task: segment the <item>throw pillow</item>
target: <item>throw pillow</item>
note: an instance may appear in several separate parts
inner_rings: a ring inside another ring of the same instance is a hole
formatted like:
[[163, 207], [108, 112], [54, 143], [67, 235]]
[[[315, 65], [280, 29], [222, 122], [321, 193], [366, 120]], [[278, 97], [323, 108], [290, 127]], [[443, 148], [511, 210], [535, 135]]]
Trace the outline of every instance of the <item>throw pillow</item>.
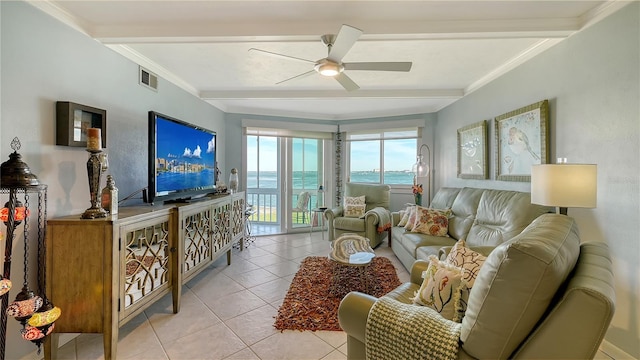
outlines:
[[344, 217], [353, 217], [358, 218], [364, 216], [366, 207], [365, 202], [365, 195], [357, 197], [345, 197], [344, 204]]
[[416, 214], [416, 206], [411, 206], [409, 212], [409, 216], [407, 217], [407, 221], [404, 227], [406, 231], [407, 230], [410, 231], [413, 227], [415, 222]]
[[354, 197], [345, 197], [344, 204], [347, 205], [365, 205], [365, 196], [363, 195], [364, 196]]
[[406, 213], [406, 211], [404, 210], [399, 210], [398, 212], [399, 220], [396, 226], [403, 226], [405, 225], [401, 225], [404, 217], [405, 217]]
[[435, 236], [448, 237], [448, 219], [451, 214], [451, 210], [440, 210], [416, 206], [416, 214], [412, 229], [409, 231]]
[[463, 278], [462, 269], [451, 265], [439, 260], [435, 256], [431, 255], [429, 259], [430, 261], [428, 268], [423, 273], [424, 280], [420, 288], [415, 294], [413, 299], [413, 303], [418, 305], [429, 306], [438, 312], [446, 319], [453, 320], [459, 318], [458, 313], [463, 310], [461, 308], [467, 301], [461, 302], [462, 291], [466, 288], [466, 284]]
[[400, 220], [397, 226], [401, 226], [402, 227], [406, 226], [407, 223], [409, 219], [411, 212], [415, 207], [415, 205], [408, 205], [405, 209], [400, 211], [401, 216], [402, 215]]
[[464, 239], [460, 239], [452, 248], [445, 261], [450, 264], [464, 269], [464, 273], [463, 277], [470, 289], [472, 288], [478, 273], [481, 267], [484, 263], [487, 257], [467, 247]]

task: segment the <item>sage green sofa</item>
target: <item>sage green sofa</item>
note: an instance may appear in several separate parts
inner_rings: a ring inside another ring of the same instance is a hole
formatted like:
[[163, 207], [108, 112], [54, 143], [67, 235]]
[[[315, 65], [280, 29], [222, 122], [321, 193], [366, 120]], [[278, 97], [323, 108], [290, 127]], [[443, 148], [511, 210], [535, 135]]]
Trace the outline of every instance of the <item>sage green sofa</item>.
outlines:
[[464, 239], [468, 247], [486, 255], [490, 251], [499, 244], [512, 238], [518, 234], [535, 219], [543, 214], [553, 212], [553, 208], [531, 204], [531, 193], [505, 190], [497, 190], [467, 187], [461, 188], [443, 187], [435, 195], [431, 203], [430, 207], [437, 209], [451, 209], [452, 213], [449, 220], [447, 237], [433, 236], [415, 232], [411, 232], [402, 227], [396, 226], [400, 219], [400, 213], [392, 213], [392, 250], [408, 271], [416, 259], [428, 260], [430, 255], [441, 256], [441, 250], [449, 248], [454, 245], [457, 240]]
[[[613, 317], [615, 298], [612, 265], [607, 244], [602, 242], [581, 243], [575, 221], [566, 215], [545, 214], [534, 220], [522, 233], [498, 245], [489, 255], [479, 272], [469, 296], [466, 313], [462, 320], [457, 352], [457, 359], [593, 359]], [[377, 298], [362, 293], [350, 292], [341, 302], [338, 313], [340, 325], [347, 334], [348, 359], [364, 359], [367, 351], [366, 336], [368, 316]], [[403, 284], [385, 296], [409, 305], [422, 282], [421, 275], [428, 263], [418, 259], [412, 268], [410, 282]], [[400, 332], [403, 337], [414, 336], [410, 341], [421, 342], [421, 337], [429, 337], [429, 333], [415, 334], [411, 325], [389, 328], [389, 334]], [[411, 304], [413, 311], [426, 311], [425, 307]]]
[[327, 222], [328, 230], [328, 240], [332, 241], [337, 238], [346, 233], [354, 233], [369, 239], [372, 248], [377, 247], [384, 239], [387, 235], [387, 230], [391, 225], [391, 214], [389, 210], [390, 204], [390, 185], [367, 184], [347, 183], [345, 185], [344, 197], [352, 197], [365, 196], [365, 214], [363, 218], [344, 217], [343, 206], [338, 206], [324, 211], [324, 216]]

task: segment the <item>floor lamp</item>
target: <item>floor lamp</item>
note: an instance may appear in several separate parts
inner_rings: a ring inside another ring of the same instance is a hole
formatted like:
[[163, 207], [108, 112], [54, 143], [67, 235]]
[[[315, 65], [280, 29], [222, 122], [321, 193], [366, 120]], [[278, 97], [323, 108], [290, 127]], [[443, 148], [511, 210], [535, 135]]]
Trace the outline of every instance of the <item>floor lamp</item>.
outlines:
[[[430, 174], [431, 156], [430, 149], [427, 144], [422, 144], [419, 149], [416, 162], [413, 166], [413, 171], [416, 177], [427, 177], [427, 196], [429, 207], [431, 201], [430, 196], [431, 188], [430, 184], [431, 180]], [[424, 162], [422, 151], [422, 147], [426, 147], [427, 151], [427, 156], [428, 164]]]
[[567, 215], [567, 207], [595, 208], [597, 203], [597, 165], [593, 164], [563, 164], [550, 164], [536, 165], [532, 166], [531, 179], [531, 203], [547, 206], [559, 207], [560, 214]]

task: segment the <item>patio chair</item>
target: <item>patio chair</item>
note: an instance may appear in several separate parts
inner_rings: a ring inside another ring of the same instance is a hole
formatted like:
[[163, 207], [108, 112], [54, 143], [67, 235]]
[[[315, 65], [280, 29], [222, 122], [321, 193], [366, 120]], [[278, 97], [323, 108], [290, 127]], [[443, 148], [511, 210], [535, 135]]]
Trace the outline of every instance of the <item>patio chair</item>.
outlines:
[[310, 193], [306, 191], [302, 191], [298, 196], [296, 207], [292, 208], [292, 213], [296, 213], [296, 221], [298, 221], [300, 213], [302, 213], [302, 224], [306, 223], [306, 217], [310, 210], [309, 207]]

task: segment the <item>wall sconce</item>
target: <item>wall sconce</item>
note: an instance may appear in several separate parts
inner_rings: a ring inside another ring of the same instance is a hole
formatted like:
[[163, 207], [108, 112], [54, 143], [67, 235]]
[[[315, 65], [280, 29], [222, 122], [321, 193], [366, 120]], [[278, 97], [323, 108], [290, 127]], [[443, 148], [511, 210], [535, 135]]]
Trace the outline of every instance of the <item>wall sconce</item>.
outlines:
[[560, 164], [552, 164], [536, 165], [532, 166], [531, 179], [531, 203], [547, 206], [559, 207], [560, 214], [567, 215], [567, 207], [595, 208], [597, 204], [597, 165], [593, 164], [570, 164], [562, 163]]
[[[429, 206], [431, 202], [430, 195], [431, 185], [430, 187], [431, 179], [430, 172], [431, 158], [431, 154], [430, 149], [427, 144], [422, 144], [419, 149], [416, 162], [412, 168], [412, 172], [415, 174], [416, 182], [418, 177], [428, 177], [427, 186], [427, 197]], [[422, 152], [423, 147], [427, 147], [426, 148], [428, 152], [427, 155], [427, 159], [428, 163], [424, 163]]]

